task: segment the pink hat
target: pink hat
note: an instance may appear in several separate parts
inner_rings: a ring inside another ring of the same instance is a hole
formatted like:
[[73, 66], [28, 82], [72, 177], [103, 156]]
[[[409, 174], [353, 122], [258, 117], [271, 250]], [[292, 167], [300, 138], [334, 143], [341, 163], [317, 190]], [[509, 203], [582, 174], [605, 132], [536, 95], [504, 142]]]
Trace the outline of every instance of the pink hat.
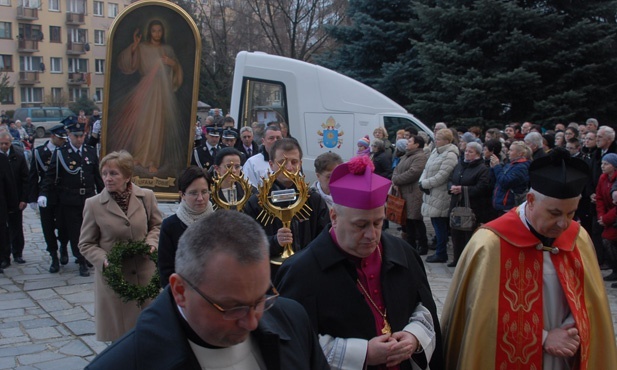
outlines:
[[370, 139], [368, 135], [365, 135], [365, 136], [359, 139], [357, 145], [362, 145], [366, 147], [369, 147], [370, 145]]
[[391, 181], [373, 173], [374, 166], [370, 159], [366, 156], [360, 156], [352, 158], [349, 162], [338, 165], [332, 173], [329, 184], [332, 197], [335, 204], [357, 209], [370, 210], [382, 206], [386, 203], [387, 195], [391, 185]]

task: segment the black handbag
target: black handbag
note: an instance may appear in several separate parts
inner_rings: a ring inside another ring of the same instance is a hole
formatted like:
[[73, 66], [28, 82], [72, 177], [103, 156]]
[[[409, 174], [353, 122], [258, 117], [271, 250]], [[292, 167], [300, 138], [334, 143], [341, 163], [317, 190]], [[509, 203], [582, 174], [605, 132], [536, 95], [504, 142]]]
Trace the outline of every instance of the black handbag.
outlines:
[[467, 187], [463, 186], [463, 206], [458, 206], [453, 208], [450, 214], [450, 226], [452, 229], [464, 231], [473, 231], [476, 226], [476, 217], [473, 211], [470, 207], [468, 192]]

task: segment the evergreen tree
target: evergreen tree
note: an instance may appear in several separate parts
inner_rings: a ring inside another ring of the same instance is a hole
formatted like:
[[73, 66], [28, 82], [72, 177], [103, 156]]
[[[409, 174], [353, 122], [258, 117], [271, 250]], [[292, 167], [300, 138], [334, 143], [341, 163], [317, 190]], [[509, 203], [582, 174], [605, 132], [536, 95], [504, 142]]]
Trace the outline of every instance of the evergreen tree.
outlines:
[[350, 24], [333, 28], [330, 32], [341, 45], [334, 53], [327, 54], [319, 60], [324, 65], [372, 86], [393, 99], [427, 123], [439, 121], [467, 125], [490, 125], [529, 120], [538, 123], [551, 125], [557, 122], [583, 121], [590, 116], [608, 124], [617, 112], [617, 107], [612, 101], [617, 92], [617, 66], [616, 30], [617, 1], [601, 0], [576, 0], [572, 1], [550, 0], [444, 0], [390, 1], [350, 0], [348, 11]]
[[329, 28], [330, 35], [340, 44], [334, 51], [322, 55], [316, 59], [318, 63], [378, 89], [396, 101], [400, 102], [406, 99], [400, 86], [404, 77], [400, 74], [394, 79], [389, 77], [392, 72], [388, 67], [392, 64], [401, 64], [406, 65], [405, 61], [400, 60], [404, 52], [410, 48], [411, 28], [409, 21], [412, 15], [412, 3], [408, 0], [349, 0], [347, 16], [349, 20], [348, 24]]
[[464, 1], [449, 0], [436, 2], [415, 3], [418, 16], [411, 21], [416, 35], [423, 35], [416, 39], [412, 49], [405, 53], [410, 57], [414, 56], [418, 59], [413, 73], [417, 78], [407, 91], [410, 103], [407, 107], [421, 117], [430, 121], [441, 120], [463, 124], [489, 124], [529, 120], [539, 123], [552, 125], [558, 122], [580, 121], [593, 116], [605, 122], [617, 112], [617, 108], [612, 101], [617, 85], [615, 37], [615, 1], [508, 1], [486, 0]]

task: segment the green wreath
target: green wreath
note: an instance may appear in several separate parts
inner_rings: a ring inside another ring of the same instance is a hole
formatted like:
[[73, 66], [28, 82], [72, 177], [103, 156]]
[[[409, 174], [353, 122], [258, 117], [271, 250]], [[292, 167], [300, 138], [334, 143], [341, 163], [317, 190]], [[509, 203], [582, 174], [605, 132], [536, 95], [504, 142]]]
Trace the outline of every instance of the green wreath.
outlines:
[[160, 278], [157, 268], [149, 283], [145, 286], [128, 283], [124, 278], [122, 271], [122, 265], [124, 260], [131, 257], [141, 255], [147, 255], [157, 266], [158, 256], [158, 251], [150, 252], [151, 247], [143, 241], [127, 241], [123, 242], [117, 242], [108, 254], [107, 259], [109, 264], [102, 272], [108, 284], [115, 293], [119, 295], [123, 302], [136, 301], [139, 308], [146, 300], [156, 298], [160, 292]]

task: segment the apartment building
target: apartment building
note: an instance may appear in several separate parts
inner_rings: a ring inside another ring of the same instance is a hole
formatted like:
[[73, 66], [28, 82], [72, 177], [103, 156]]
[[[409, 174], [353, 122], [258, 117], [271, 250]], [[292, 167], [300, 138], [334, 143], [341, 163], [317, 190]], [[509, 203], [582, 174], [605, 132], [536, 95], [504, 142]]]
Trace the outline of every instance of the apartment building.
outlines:
[[1, 110], [11, 110], [21, 107], [52, 105], [66, 105], [84, 95], [94, 100], [98, 105], [102, 106], [106, 61], [106, 47], [112, 22], [121, 10], [130, 4], [131, 0], [0, 0], [0, 82], [4, 75], [8, 76], [8, 85], [0, 105]]

